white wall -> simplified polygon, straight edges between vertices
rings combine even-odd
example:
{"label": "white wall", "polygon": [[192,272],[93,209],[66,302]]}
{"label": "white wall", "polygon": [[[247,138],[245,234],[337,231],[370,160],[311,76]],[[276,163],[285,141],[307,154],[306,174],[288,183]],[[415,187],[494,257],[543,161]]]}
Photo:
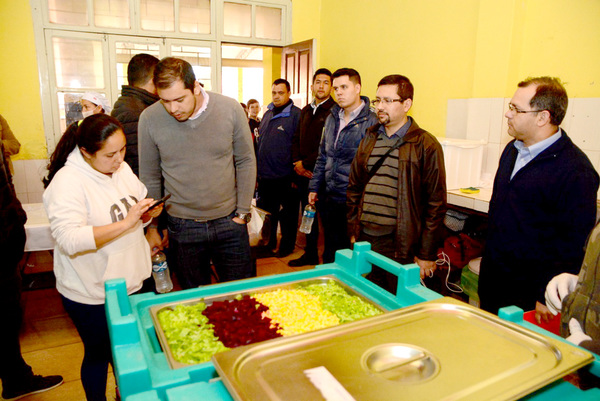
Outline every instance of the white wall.
{"label": "white wall", "polygon": [[42,195],[44,190],[43,186],[42,179],[47,173],[46,167],[48,162],[47,158],[37,160],[13,160],[14,173],[13,182],[18,199],[23,203],[42,203]]}

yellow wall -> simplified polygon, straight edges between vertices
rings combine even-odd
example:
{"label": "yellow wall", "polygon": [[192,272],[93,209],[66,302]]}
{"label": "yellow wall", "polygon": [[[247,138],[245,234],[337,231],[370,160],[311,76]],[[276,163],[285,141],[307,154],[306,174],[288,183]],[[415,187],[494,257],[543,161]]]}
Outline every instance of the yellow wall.
{"label": "yellow wall", "polygon": [[272,100],[271,92],[272,82],[281,76],[281,55],[282,53],[280,48],[265,48],[263,51],[263,89],[263,97],[261,107],[264,105],[268,105]]}
{"label": "yellow wall", "polygon": [[[546,75],[559,76],[565,83],[570,97],[600,97],[600,23],[600,2],[589,0],[423,0],[388,0],[373,2],[361,0],[316,0],[308,7],[294,4],[294,42],[308,39],[310,31],[320,32],[318,57],[319,65],[334,70],[341,67],[351,67],[358,70],[363,80],[363,94],[373,98],[378,80],[386,74],[399,73],[408,76],[415,86],[415,102],[411,112],[420,125],[437,135],[445,135],[446,106],[448,99],[478,97],[511,97],[517,82],[529,76]],[[295,26],[300,22],[314,18],[314,10],[321,8],[321,27],[315,30],[311,25]]]}
{"label": "yellow wall", "polygon": [[363,0],[345,0],[343,6],[337,1],[326,1],[322,2],[324,24],[321,28],[321,62],[334,70],[341,67],[355,68],[361,75],[363,86],[362,94],[372,99],[375,94],[377,82],[385,75],[399,73],[409,77],[415,87],[413,114],[420,125],[438,135],[444,135],[446,102],[449,97],[470,97],[472,93],[475,51],[479,4],[479,0],[432,0],[426,1],[394,0],[372,3],[368,8]]}
{"label": "yellow wall", "polygon": [[293,42],[296,43],[312,39],[316,39],[317,43],[316,48],[312,50],[318,66],[320,62],[320,43],[322,19],[322,13],[321,0],[292,0],[293,12],[293,19],[292,34]]}
{"label": "yellow wall", "polygon": [[523,48],[517,71],[523,75],[549,74],[558,76],[565,81],[567,90],[570,97],[600,97],[600,1],[594,0],[585,0],[565,1],[555,0],[551,1],[543,0],[527,1],[521,0],[522,6],[526,13],[527,22],[523,31]]}
{"label": "yellow wall", "polygon": [[31,9],[28,1],[0,1],[0,53],[2,58],[0,64],[0,112],[7,120],[13,132],[22,145],[19,155],[12,157],[16,159],[38,159],[47,157],[45,135],[44,137],[37,62],[34,41]]}

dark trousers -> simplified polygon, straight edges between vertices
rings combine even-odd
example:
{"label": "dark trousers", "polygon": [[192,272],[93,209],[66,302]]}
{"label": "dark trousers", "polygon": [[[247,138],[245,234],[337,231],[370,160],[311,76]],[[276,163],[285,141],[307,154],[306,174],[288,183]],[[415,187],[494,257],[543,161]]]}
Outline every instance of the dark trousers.
{"label": "dark trousers", "polygon": [[280,252],[294,251],[298,226],[298,218],[299,202],[297,189],[293,187],[293,180],[291,175],[283,178],[271,179],[259,179],[258,184],[258,193],[257,206],[271,214],[271,229],[268,247],[275,250],[277,243],[277,225],[280,224],[282,236],[280,246]]}
{"label": "dark trousers", "polygon": [[108,368],[109,363],[112,364],[112,358],[109,335],[104,304],[97,305],[93,305],[78,303],[61,296],[64,308],[72,320],[80,336],[84,346],[84,356],[81,368],[81,381],[88,401],[106,400],[106,391]]}
{"label": "dark trousers", "polygon": [[324,244],[323,263],[330,263],[334,262],[335,254],[337,250],[350,248],[350,242],[347,230],[347,207],[345,202],[337,202],[325,196],[325,200],[322,204],[321,211],[321,215],[323,223],[324,233]]}
{"label": "dark trousers", "polygon": [[211,284],[211,261],[215,268],[221,282],[252,277],[253,273],[250,250],[249,238],[246,224],[239,224],[233,221],[234,213],[228,216],[214,220],[204,221],[177,218],[172,216],[168,216],[168,224],[169,246],[176,260],[176,274],[181,287],[185,289]]}
{"label": "dark trousers", "polygon": [[25,231],[22,225],[12,227],[5,238],[7,240],[0,243],[0,252],[2,256],[2,263],[0,267],[0,304],[3,310],[2,317],[2,326],[0,330],[0,377],[4,388],[18,387],[33,376],[31,367],[26,364],[21,353],[19,335],[23,319],[23,312],[21,304],[21,277],[18,267],[23,255],[25,240]]}
{"label": "dark trousers", "polygon": [[483,256],[481,263],[478,285],[478,293],[480,300],[480,307],[484,310],[497,315],[500,308],[513,305],[517,306],[526,311],[534,310],[536,306],[537,296],[538,292],[534,282],[524,274],[516,274],[520,269],[514,269],[514,271],[508,271],[505,265],[497,262],[488,257]]}
{"label": "dark trousers", "polygon": [[[319,211],[318,213],[319,205],[318,201],[316,205],[317,209],[310,233],[306,235],[305,254],[311,258],[318,258],[318,250],[319,228]],[[304,209],[308,203],[308,196],[309,192],[308,187],[309,179],[301,176],[296,177],[301,204],[301,210],[304,211]]]}

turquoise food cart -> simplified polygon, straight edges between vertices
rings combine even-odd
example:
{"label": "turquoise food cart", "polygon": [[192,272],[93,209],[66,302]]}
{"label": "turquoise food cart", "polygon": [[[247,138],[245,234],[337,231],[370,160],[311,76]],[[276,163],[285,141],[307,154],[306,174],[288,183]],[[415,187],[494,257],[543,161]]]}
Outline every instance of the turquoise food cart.
{"label": "turquoise food cart", "polygon": [[[523,397],[533,400],[544,400],[559,396],[565,399],[600,399],[600,389],[583,391],[560,378],[586,364],[594,375],[600,376],[600,364],[596,357],[535,326],[523,321],[523,311],[513,307],[502,309],[499,318],[456,300],[445,298],[421,285],[418,265],[402,266],[370,250],[369,243],[358,243],[353,250],[338,251],[335,262],[304,271],[242,280],[165,294],[143,294],[127,296],[124,280],[112,280],[106,283],[106,306],[116,377],[122,399],[127,401],[156,400],[243,400],[294,399],[328,399],[323,389],[318,389],[306,372],[316,364],[337,385],[347,388],[355,400],[398,399],[438,399],[452,396],[456,399],[511,399]],[[386,312],[380,315],[304,334],[274,339],[216,354],[210,362],[174,368],[153,320],[152,309],[160,305],[239,294],[324,278],[336,280],[351,292],[367,300]],[[374,264],[398,276],[398,293],[394,296],[364,278]],[[296,387],[279,384],[292,378]]]}

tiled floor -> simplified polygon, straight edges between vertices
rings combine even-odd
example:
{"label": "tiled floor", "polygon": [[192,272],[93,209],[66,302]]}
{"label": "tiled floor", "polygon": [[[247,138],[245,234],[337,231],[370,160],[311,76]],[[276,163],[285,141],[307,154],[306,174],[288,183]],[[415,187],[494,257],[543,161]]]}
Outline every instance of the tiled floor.
{"label": "tiled floor", "polygon": [[[27,291],[23,292],[24,316],[24,325],[21,339],[22,353],[27,363],[34,368],[34,373],[44,375],[59,374],[64,377],[64,383],[58,388],[42,393],[23,398],[29,401],[73,401],[86,400],[80,380],[80,367],[83,356],[83,346],[74,326],[64,310],[61,303],[60,298],[55,288]],[[301,268],[292,268],[287,265],[288,260],[299,257],[303,251],[297,248],[293,254],[285,258],[279,259],[274,257],[259,259],[257,265],[257,272],[259,276],[283,273],[312,268],[315,266],[305,266]],[[34,261],[29,261],[26,273],[51,270],[51,261],[46,254],[39,254]],[[113,375],[109,372],[109,381],[107,387],[107,394],[108,400],[115,400],[115,384]]]}

